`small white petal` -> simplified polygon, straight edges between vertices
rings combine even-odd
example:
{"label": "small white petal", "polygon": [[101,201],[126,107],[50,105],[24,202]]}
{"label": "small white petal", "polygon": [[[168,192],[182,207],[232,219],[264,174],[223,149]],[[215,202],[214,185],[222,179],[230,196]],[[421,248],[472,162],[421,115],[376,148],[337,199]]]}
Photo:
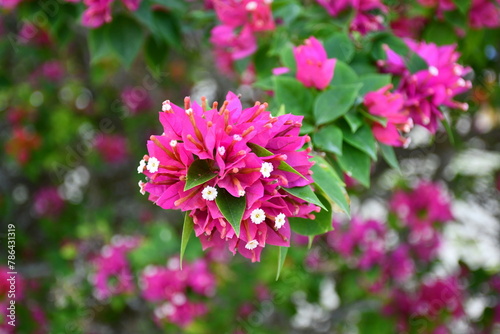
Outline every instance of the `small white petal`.
{"label": "small white petal", "polygon": [[146,167],[146,163],[144,159],[143,158],[140,162],[138,168],[137,166],[137,171],[139,174],[143,172],[145,167]]}
{"label": "small white petal", "polygon": [[177,144],[177,140],[171,140],[170,142],[170,146],[173,147],[175,147]]}
{"label": "small white petal", "polygon": [[218,146],[218,151],[219,155],[223,156],[225,154],[226,150],[224,146],[220,146],[219,148]]}
{"label": "small white petal", "polygon": [[428,69],[429,73],[433,76],[435,76],[439,75],[439,71],[436,67],[432,66],[431,65]]}
{"label": "small white petal", "polygon": [[272,164],[268,162],[263,162],[260,171],[263,177],[267,178],[270,177],[271,173],[274,169]]}
{"label": "small white petal", "polygon": [[170,103],[170,102],[171,101],[167,100],[163,102],[162,105],[162,111],[168,111],[172,109]]}
{"label": "small white petal", "polygon": [[187,115],[191,115],[193,112],[192,108],[190,108],[186,110],[185,111]]}
{"label": "small white petal", "polygon": [[233,139],[236,141],[241,141],[242,139],[242,137],[241,136],[236,134],[236,135],[233,136]]}
{"label": "small white petal", "polygon": [[217,190],[215,187],[207,186],[203,189],[202,194],[202,198],[206,200],[211,201],[215,200],[217,196]]}
{"label": "small white petal", "polygon": [[265,211],[259,208],[252,211],[250,217],[252,222],[256,224],[260,224],[265,221],[266,217]]}
{"label": "small white petal", "polygon": [[148,160],[147,165],[147,169],[149,172],[154,173],[158,171],[159,165],[160,163],[158,159],[154,157],[150,157]]}
{"label": "small white petal", "polygon": [[286,218],[285,214],[281,213],[277,215],[275,219],[275,227],[276,229],[280,229],[286,222]]}
{"label": "small white petal", "polygon": [[253,10],[257,9],[258,4],[254,1],[250,1],[252,2],[248,2],[245,8],[246,8],[247,11],[255,11]]}
{"label": "small white petal", "polygon": [[258,245],[259,244],[257,240],[252,240],[248,242],[247,243],[245,246],[246,249],[251,250],[255,249]]}
{"label": "small white petal", "polygon": [[145,187],[146,183],[142,181],[139,181],[138,185],[140,189],[140,192],[143,196],[145,193]]}
{"label": "small white petal", "polygon": [[241,197],[244,196],[246,194],[245,190],[240,190],[238,194],[240,198]]}

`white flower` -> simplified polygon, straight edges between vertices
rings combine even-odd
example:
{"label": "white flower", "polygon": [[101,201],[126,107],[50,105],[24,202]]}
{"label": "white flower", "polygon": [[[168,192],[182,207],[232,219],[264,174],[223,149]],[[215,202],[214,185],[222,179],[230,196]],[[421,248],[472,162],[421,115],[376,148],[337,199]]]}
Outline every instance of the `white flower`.
{"label": "white flower", "polygon": [[171,110],[171,109],[170,101],[169,100],[165,100],[162,104],[162,111],[165,111],[163,112]]}
{"label": "white flower", "polygon": [[277,215],[275,219],[275,227],[276,229],[280,229],[285,223],[286,222],[285,218],[286,218],[285,214],[281,213]]}
{"label": "white flower", "polygon": [[226,150],[224,146],[220,146],[219,148],[218,146],[218,151],[219,155],[223,156],[225,154]]}
{"label": "white flower", "polygon": [[159,165],[160,163],[158,159],[154,157],[150,157],[148,160],[147,165],[147,169],[149,172],[154,173],[158,171]]}
{"label": "white flower", "polygon": [[138,182],[138,185],[140,189],[140,192],[143,196],[145,193],[145,187],[146,183],[141,180],[141,181]]}
{"label": "white flower", "polygon": [[143,158],[140,162],[138,168],[137,166],[137,171],[139,174],[142,173],[146,165],[146,163],[144,159]]}
{"label": "white flower", "polygon": [[252,2],[248,2],[245,8],[246,8],[247,11],[253,11],[257,8],[258,4],[254,1],[250,1]]}
{"label": "white flower", "polygon": [[241,141],[242,139],[242,137],[240,135],[236,134],[237,135],[233,135],[233,139],[236,141]]}
{"label": "white flower", "polygon": [[193,109],[191,108],[190,108],[186,110],[185,111],[188,116],[192,114],[193,113]]}
{"label": "white flower", "polygon": [[272,164],[268,162],[263,162],[260,171],[263,177],[267,178],[270,177],[271,173],[274,169]]}
{"label": "white flower", "polygon": [[202,194],[202,198],[206,200],[211,201],[215,200],[217,196],[217,190],[215,187],[207,186],[203,189]]}
{"label": "white flower", "polygon": [[170,146],[173,147],[175,147],[177,144],[177,140],[171,140],[170,142]]}
{"label": "white flower", "polygon": [[259,208],[252,211],[250,217],[252,222],[256,224],[259,224],[263,222],[266,218],[265,211]]}
{"label": "white flower", "polygon": [[430,66],[428,69],[429,73],[433,76],[437,76],[439,74],[439,70],[435,67],[434,66]]}
{"label": "white flower", "polygon": [[181,305],[185,303],[186,301],[186,297],[183,293],[177,292],[179,293],[175,293],[172,297],[172,303],[175,305]]}
{"label": "white flower", "polygon": [[240,198],[241,197],[244,196],[246,194],[245,190],[239,190],[238,194]]}
{"label": "white flower", "polygon": [[259,244],[257,240],[254,239],[254,240],[249,241],[245,246],[246,249],[251,250],[255,249],[258,245]]}

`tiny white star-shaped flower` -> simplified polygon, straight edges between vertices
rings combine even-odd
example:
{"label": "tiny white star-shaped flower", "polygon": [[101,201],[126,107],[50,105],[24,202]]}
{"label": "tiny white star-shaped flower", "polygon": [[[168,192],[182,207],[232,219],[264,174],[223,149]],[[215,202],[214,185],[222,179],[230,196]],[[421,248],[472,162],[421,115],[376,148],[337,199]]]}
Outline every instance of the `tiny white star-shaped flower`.
{"label": "tiny white star-shaped flower", "polygon": [[146,183],[141,180],[141,181],[138,182],[139,188],[140,188],[140,192],[143,196],[145,193],[145,187]]}
{"label": "tiny white star-shaped flower", "polygon": [[191,108],[190,108],[186,110],[185,111],[188,116],[192,114],[193,113],[193,109]]}
{"label": "tiny white star-shaped flower", "polygon": [[177,140],[171,140],[170,142],[170,146],[173,147],[175,147],[177,144]]}
{"label": "tiny white star-shaped flower", "polygon": [[265,211],[259,208],[252,211],[250,217],[252,222],[256,224],[259,224],[263,222],[266,218]]}
{"label": "tiny white star-shaped flower", "polygon": [[223,156],[225,154],[226,150],[227,149],[223,146],[219,146],[221,147],[218,147],[217,152],[218,150],[219,155]]}
{"label": "tiny white star-shaped flower", "polygon": [[258,245],[259,244],[257,240],[254,239],[254,240],[249,241],[245,246],[246,249],[251,250],[255,249]]}
{"label": "tiny white star-shaped flower", "polygon": [[215,200],[217,196],[217,190],[215,187],[207,186],[203,189],[202,194],[202,198],[206,200],[211,201]]}
{"label": "tiny white star-shaped flower", "polygon": [[437,76],[439,74],[439,70],[435,67],[434,66],[430,66],[428,69],[429,73],[433,76]]}
{"label": "tiny white star-shaped flower", "polygon": [[255,11],[253,10],[257,9],[258,4],[254,1],[250,1],[252,2],[248,2],[245,8],[246,8],[247,11]]}
{"label": "tiny white star-shaped flower", "polygon": [[239,190],[238,194],[240,198],[241,197],[244,196],[246,194],[245,190]]}
{"label": "tiny white star-shaped flower", "polygon": [[169,100],[165,100],[162,104],[162,111],[168,111],[172,109],[170,103],[170,101]]}
{"label": "tiny white star-shaped flower", "polygon": [[274,169],[272,164],[268,162],[263,162],[260,171],[263,177],[267,178],[270,177],[271,173]]}
{"label": "tiny white star-shaped flower", "polygon": [[146,167],[146,163],[144,159],[143,158],[140,162],[138,168],[137,166],[137,171],[139,174],[143,172],[145,167]]}
{"label": "tiny white star-shaped flower", "polygon": [[241,136],[236,134],[236,135],[233,136],[233,139],[236,141],[241,141],[242,139],[242,137]]}
{"label": "tiny white star-shaped flower", "polygon": [[147,165],[147,170],[152,173],[153,173],[157,172],[159,167],[160,163],[158,159],[154,157],[150,157],[148,160]]}
{"label": "tiny white star-shaped flower", "polygon": [[275,227],[276,229],[280,229],[285,223],[286,222],[285,218],[286,218],[285,214],[281,213],[277,215],[275,219]]}

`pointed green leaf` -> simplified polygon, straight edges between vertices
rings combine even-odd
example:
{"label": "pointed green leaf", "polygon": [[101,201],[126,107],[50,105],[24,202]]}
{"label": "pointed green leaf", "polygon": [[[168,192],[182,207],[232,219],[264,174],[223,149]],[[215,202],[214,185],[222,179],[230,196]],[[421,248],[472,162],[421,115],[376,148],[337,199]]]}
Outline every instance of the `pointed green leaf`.
{"label": "pointed green leaf", "polygon": [[318,198],[309,185],[306,185],[308,186],[289,188],[280,188],[283,190],[294,196],[304,200],[305,201],[319,206],[325,210],[329,211],[328,210]]}
{"label": "pointed green leaf", "polygon": [[362,119],[358,114],[358,113],[351,111],[344,115],[344,118],[347,122],[352,132],[355,132],[359,127],[363,125],[363,123],[364,123]]}
{"label": "pointed green leaf", "polygon": [[328,125],[323,127],[312,135],[312,139],[315,146],[322,150],[326,152],[330,152],[338,155],[342,155],[342,146],[343,134],[341,130],[337,126],[333,125]]}
{"label": "pointed green leaf", "polygon": [[278,265],[277,270],[276,281],[278,280],[284,263],[286,258],[289,247],[278,247],[279,249]]}
{"label": "pointed green leaf", "polygon": [[233,228],[235,233],[239,238],[241,221],[246,207],[246,197],[234,197],[226,190],[222,188],[217,188],[218,193],[216,199],[216,204],[219,209],[225,218]]}
{"label": "pointed green leaf", "polygon": [[385,74],[368,74],[360,77],[359,80],[363,85],[358,93],[363,96],[369,92],[377,90],[391,83],[391,75]]}
{"label": "pointed green leaf", "polygon": [[453,146],[455,143],[455,141],[452,129],[449,123],[447,118],[445,117],[442,121],[442,123],[448,135],[450,141]]}
{"label": "pointed green leaf", "polygon": [[142,27],[137,22],[137,21],[129,17],[119,15],[121,16],[114,17],[112,22],[109,25],[107,32],[107,39],[110,43],[110,45],[125,66],[129,68],[141,48],[144,38]]}
{"label": "pointed green leaf", "polygon": [[352,67],[343,62],[338,60],[336,63],[335,68],[334,76],[330,83],[330,86],[340,86],[348,84],[353,84],[359,81],[358,77],[356,73],[352,68]]}
{"label": "pointed green leaf", "polygon": [[294,78],[282,76],[274,76],[273,79],[276,105],[285,105],[287,112],[291,114],[308,116],[311,114],[311,110],[313,103],[313,97],[311,91],[300,82]]}
{"label": "pointed green leaf", "polygon": [[365,123],[354,133],[353,133],[347,129],[344,131],[343,136],[344,140],[353,146],[368,154],[375,161],[377,157],[376,146],[376,142],[371,130],[369,126]]}
{"label": "pointed green leaf", "polygon": [[341,61],[347,62],[347,63],[351,61],[355,53],[355,48],[353,43],[349,37],[346,33],[336,33],[325,40],[324,45],[326,51],[329,58],[335,58]]}
{"label": "pointed green leaf", "polygon": [[[251,148],[252,152],[256,154],[259,157],[263,157],[275,155],[276,154],[272,152],[263,147],[253,143],[247,143],[247,145]],[[281,161],[279,166],[278,167],[279,170],[290,172],[300,176],[306,179],[306,177],[296,170],[294,168],[284,161]]]}
{"label": "pointed green leaf", "polygon": [[333,230],[332,224],[333,214],[330,203],[327,199],[320,195],[317,195],[323,204],[323,206],[327,207],[327,210],[322,210],[318,213],[314,213],[315,219],[313,220],[295,217],[289,218],[289,222],[292,230],[296,233],[307,236],[313,236],[323,234],[329,231]]}
{"label": "pointed green leaf", "polygon": [[315,237],[313,236],[308,236],[308,250],[312,249],[311,248]]}
{"label": "pointed green leaf", "polygon": [[184,188],[184,192],[206,182],[216,177],[217,173],[211,170],[208,160],[202,160],[198,159],[191,164],[188,169],[185,187]]}
{"label": "pointed green leaf", "polygon": [[322,190],[324,194],[344,212],[348,215],[350,214],[350,209],[344,184],[337,174],[334,169],[326,160],[319,156],[315,156],[311,159],[316,163],[312,166],[313,178],[318,187]]}
{"label": "pointed green leaf", "polygon": [[398,161],[394,151],[393,147],[389,146],[379,143],[380,148],[384,159],[391,167],[401,172],[400,169]]}
{"label": "pointed green leaf", "polygon": [[191,235],[194,228],[194,224],[193,219],[189,214],[189,212],[186,212],[183,226],[181,243],[180,254],[180,268],[182,271],[183,258],[185,251]]}
{"label": "pointed green leaf", "polygon": [[109,52],[109,45],[107,41],[108,34],[107,32],[109,25],[102,25],[101,27],[89,30],[88,41],[91,59],[91,64],[101,59],[106,56]]}
{"label": "pointed green leaf", "polygon": [[428,69],[429,66],[425,60],[421,57],[415,53],[412,53],[406,62],[407,67],[411,74],[415,73],[419,71]]}
{"label": "pointed green leaf", "polygon": [[373,115],[363,110],[359,110],[360,114],[364,117],[380,124],[384,127],[388,126],[387,125],[387,118],[380,116]]}
{"label": "pointed green leaf", "polygon": [[358,83],[359,84],[350,84],[339,86],[334,86],[327,89],[318,96],[315,102],[314,109],[314,115],[317,125],[325,124],[338,118],[345,114],[351,107],[355,101],[362,84]]}
{"label": "pointed green leaf", "polygon": [[337,157],[339,163],[343,170],[350,176],[351,176],[360,182],[363,186],[369,187],[370,183],[370,158],[367,154],[348,144],[344,141],[343,150],[343,155]]}

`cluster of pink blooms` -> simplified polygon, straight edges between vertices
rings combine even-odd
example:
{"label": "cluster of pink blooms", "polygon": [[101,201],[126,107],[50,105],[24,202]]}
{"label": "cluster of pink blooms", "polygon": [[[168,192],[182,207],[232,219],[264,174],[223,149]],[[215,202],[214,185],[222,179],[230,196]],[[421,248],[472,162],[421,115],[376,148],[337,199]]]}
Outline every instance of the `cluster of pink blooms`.
{"label": "cluster of pink blooms", "polygon": [[[162,135],[151,137],[147,144],[149,155],[145,155],[138,168],[138,173],[144,173],[149,181],[139,183],[141,193],[149,192],[149,199],[164,209],[178,209],[189,212],[194,221],[194,230],[205,248],[220,244],[227,244],[233,253],[237,251],[253,261],[259,261],[261,251],[266,244],[289,246],[290,228],[287,217],[315,218],[312,212],[321,209],[290,194],[283,189],[310,185],[313,181],[311,175],[310,148],[298,152],[310,138],[306,136],[299,136],[302,116],[286,115],[274,117],[266,110],[267,104],[256,103],[253,107],[243,109],[239,97],[230,92],[221,108],[217,109],[216,102],[210,110],[204,98],[201,106],[186,97],[184,107],[179,107],[165,100],[160,118],[164,131]],[[222,193],[235,198],[243,198],[246,202],[241,223],[241,231],[238,236],[219,209],[216,199]],[[204,160],[205,172],[212,179],[185,191],[188,168],[197,160]],[[279,168],[284,164],[291,166],[297,173]],[[268,157],[254,151],[262,152],[262,148],[268,151]]]}
{"label": "cluster of pink blooms", "polygon": [[[112,7],[114,0],[83,0],[83,2],[87,7],[83,14],[82,19],[82,24],[87,27],[92,28],[96,28],[104,24],[108,23],[112,21]],[[136,11],[139,7],[141,0],[121,0],[124,6],[130,11]],[[76,3],[81,1],[79,0],[65,0],[68,2]]]}
{"label": "cluster of pink blooms", "polygon": [[152,101],[149,95],[145,89],[141,87],[128,87],[123,90],[121,97],[124,104],[130,112],[134,115],[147,110],[151,109],[153,105]]}
{"label": "cluster of pink blooms", "polygon": [[410,39],[404,39],[410,49],[423,59],[429,67],[412,74],[407,67],[404,58],[386,46],[387,60],[379,60],[378,64],[383,72],[390,73],[401,77],[399,85],[395,91],[402,95],[404,100],[404,113],[408,112],[414,123],[423,126],[433,133],[437,130],[439,123],[444,117],[439,107],[443,106],[463,110],[468,110],[468,104],[455,101],[454,97],[467,91],[471,88],[471,82],[464,79],[465,75],[470,72],[470,68],[465,67],[457,63],[460,54],[455,51],[455,45],[438,46],[432,43],[416,42]]}
{"label": "cluster of pink blooms", "polygon": [[[500,27],[500,0],[472,0],[468,15],[469,25],[473,28],[477,29],[486,28],[495,28]],[[420,4],[426,7],[435,7],[437,10],[437,14],[441,16],[443,12],[448,11],[455,10],[457,5],[451,0],[417,0]]]}
{"label": "cluster of pink blooms", "polygon": [[128,147],[127,140],[124,136],[117,134],[114,135],[110,134],[99,134],[95,139],[94,145],[102,159],[110,164],[114,164],[122,162],[126,160],[128,155]]}
{"label": "cluster of pink blooms", "polygon": [[390,204],[393,211],[398,215],[404,227],[408,228],[409,232],[408,240],[410,248],[419,259],[426,261],[432,260],[435,256],[441,243],[441,235],[439,230],[442,224],[453,219],[453,216],[451,212],[450,201],[443,189],[437,184],[426,181],[421,181],[414,190],[409,192],[401,191],[396,192],[393,197]]}
{"label": "cluster of pink blooms", "polygon": [[212,28],[210,40],[214,47],[215,58],[218,66],[221,70],[227,74],[232,74],[234,61],[250,56],[257,50],[256,32],[275,30],[275,25],[271,9],[272,0],[213,0],[213,4],[218,18],[222,24]]}
{"label": "cluster of pink blooms", "polygon": [[348,10],[353,10],[355,13],[354,19],[351,23],[350,30],[362,33],[360,34],[365,34],[371,31],[376,31],[384,29],[384,24],[383,26],[384,19],[381,13],[387,13],[387,7],[379,0],[317,0],[318,3],[325,8],[330,15],[334,17],[338,16],[339,14]]}
{"label": "cluster of pink blooms", "polygon": [[215,294],[216,283],[215,278],[209,269],[207,261],[203,259],[199,259],[192,263],[184,263],[182,270],[180,268],[180,262],[178,257],[174,257],[169,259],[166,267],[153,266],[151,265],[145,268],[140,279],[140,287],[144,298],[155,305],[154,313],[156,322],[161,326],[165,322],[173,323],[181,327],[185,327],[191,324],[196,318],[204,315],[208,310],[204,303],[193,300],[198,296],[210,297]]}
{"label": "cluster of pink blooms", "polygon": [[403,146],[407,147],[409,143],[409,138],[406,138],[401,134],[409,132],[413,126],[413,122],[409,115],[408,109],[404,108],[405,102],[403,96],[399,93],[395,93],[389,92],[393,85],[388,85],[376,91],[370,92],[365,95],[364,104],[370,114],[385,118],[386,124],[374,121],[372,124],[372,131],[376,139],[381,143],[392,146]]}
{"label": "cluster of pink blooms", "polygon": [[63,210],[65,206],[64,200],[61,197],[56,187],[49,186],[38,189],[35,193],[33,197],[33,210],[37,217],[47,218],[51,218],[53,219],[59,217]]}
{"label": "cluster of pink blooms", "polygon": [[0,8],[4,8],[9,10],[12,9],[16,8],[17,6],[22,0],[0,0]]}
{"label": "cluster of pink blooms", "polygon": [[140,238],[134,237],[116,235],[111,239],[111,244],[103,247],[100,253],[93,261],[96,269],[95,273],[90,276],[90,281],[94,287],[94,295],[97,299],[102,300],[109,298],[112,296],[131,293],[135,290],[134,279],[127,257],[127,253],[139,246],[140,242]]}
{"label": "cluster of pink blooms", "polygon": [[398,332],[407,332],[410,326],[409,321],[413,322],[420,318],[425,319],[431,323],[434,329],[425,332],[435,334],[450,334],[452,333],[446,325],[451,322],[450,319],[458,319],[465,315],[463,306],[464,293],[458,278],[452,275],[447,277],[430,279],[425,281],[421,284],[413,291],[408,291],[401,289],[394,290],[387,304],[384,309],[384,314],[395,316],[398,320]]}

